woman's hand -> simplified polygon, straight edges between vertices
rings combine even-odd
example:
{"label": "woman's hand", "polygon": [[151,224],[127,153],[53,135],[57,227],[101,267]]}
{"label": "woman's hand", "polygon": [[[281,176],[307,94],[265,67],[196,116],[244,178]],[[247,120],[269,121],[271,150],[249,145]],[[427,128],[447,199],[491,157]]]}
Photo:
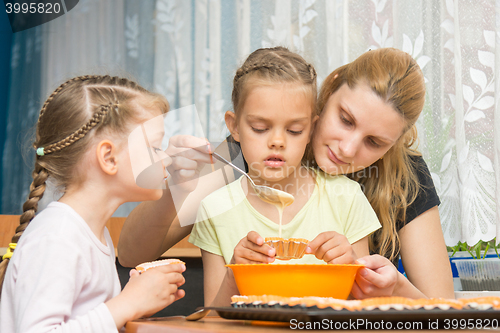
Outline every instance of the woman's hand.
{"label": "woman's hand", "polygon": [[247,236],[240,240],[236,247],[235,246],[233,257],[231,261],[232,264],[253,264],[270,263],[274,262],[276,253],[275,249],[264,243],[263,239],[258,233],[254,231],[250,231]]}
{"label": "woman's hand", "polygon": [[306,249],[306,254],[314,254],[319,260],[323,260],[329,264],[349,264],[354,262],[357,257],[351,245],[345,236],[333,231],[329,231],[321,233],[313,240],[309,243]]}
{"label": "woman's hand", "polygon": [[106,304],[115,321],[117,328],[121,328],[127,321],[146,316],[150,316],[184,296],[185,294],[184,290],[177,289],[186,282],[182,274],[186,269],[184,264],[172,264],[153,268],[141,274],[134,270],[131,271],[129,281],[120,294],[107,302]]}
{"label": "woman's hand", "polygon": [[170,138],[168,147],[165,152],[172,158],[172,163],[167,168],[170,175],[169,180],[169,187],[175,186],[185,192],[191,192],[197,187],[200,170],[207,164],[212,163],[211,156],[212,148],[207,140],[192,136],[186,135],[178,135]]}
{"label": "woman's hand", "polygon": [[392,296],[397,285],[398,281],[399,273],[394,265],[385,257],[378,255],[372,255],[359,258],[356,263],[365,265],[365,268],[360,269],[357,274],[351,293],[356,299],[362,299],[371,297]]}

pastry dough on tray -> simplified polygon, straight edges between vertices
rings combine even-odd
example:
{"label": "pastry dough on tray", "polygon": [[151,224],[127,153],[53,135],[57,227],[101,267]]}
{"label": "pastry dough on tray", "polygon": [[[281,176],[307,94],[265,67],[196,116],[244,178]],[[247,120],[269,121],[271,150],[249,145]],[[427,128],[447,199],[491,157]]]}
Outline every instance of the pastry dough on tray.
{"label": "pastry dough on tray", "polygon": [[500,297],[483,297],[468,299],[445,299],[441,298],[421,299],[413,299],[401,297],[384,297],[370,298],[362,300],[342,300],[333,298],[313,297],[284,297],[268,295],[258,296],[244,296],[236,295],[232,297],[232,306],[248,308],[263,307],[292,308],[296,307],[307,308],[315,307],[321,309],[328,308],[336,310],[361,311],[381,310],[383,311],[391,309],[398,310],[409,310],[424,309],[428,310],[437,309],[445,310],[452,309],[478,309],[482,310],[491,309],[500,310]]}

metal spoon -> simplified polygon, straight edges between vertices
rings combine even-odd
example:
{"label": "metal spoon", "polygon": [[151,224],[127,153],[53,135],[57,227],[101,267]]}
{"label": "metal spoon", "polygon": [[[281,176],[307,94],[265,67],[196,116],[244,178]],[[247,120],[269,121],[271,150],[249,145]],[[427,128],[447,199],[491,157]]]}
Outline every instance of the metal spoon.
{"label": "metal spoon", "polygon": [[294,202],[294,197],[289,193],[266,186],[256,185],[249,175],[245,172],[236,166],[232,163],[228,161],[218,154],[214,152],[211,154],[217,159],[224,163],[229,165],[236,170],[245,176],[249,180],[257,195],[263,200],[269,203],[274,204],[279,204],[285,207],[290,205]]}
{"label": "metal spoon", "polygon": [[208,315],[211,310],[210,309],[206,309],[202,307],[200,309],[199,307],[196,311],[189,315],[184,318],[188,321],[196,321],[201,319]]}

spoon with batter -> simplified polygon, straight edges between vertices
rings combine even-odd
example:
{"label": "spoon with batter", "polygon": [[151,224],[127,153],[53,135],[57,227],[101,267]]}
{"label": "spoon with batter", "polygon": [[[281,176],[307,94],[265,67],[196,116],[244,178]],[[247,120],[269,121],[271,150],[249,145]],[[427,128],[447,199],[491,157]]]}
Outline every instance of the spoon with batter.
{"label": "spoon with batter", "polygon": [[213,152],[212,154],[215,158],[224,163],[230,166],[239,172],[247,178],[255,191],[259,198],[271,204],[275,205],[279,205],[283,207],[283,208],[290,205],[294,202],[294,196],[286,192],[279,190],[266,186],[256,185],[250,176],[246,172],[242,170],[232,163],[228,161],[217,153]]}

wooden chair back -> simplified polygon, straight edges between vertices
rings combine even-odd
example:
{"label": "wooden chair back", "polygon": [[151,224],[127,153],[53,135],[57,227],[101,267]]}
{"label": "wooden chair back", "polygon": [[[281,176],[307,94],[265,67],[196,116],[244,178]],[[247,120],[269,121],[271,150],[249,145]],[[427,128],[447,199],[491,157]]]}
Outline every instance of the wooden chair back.
{"label": "wooden chair back", "polygon": [[[7,248],[16,229],[19,224],[19,215],[0,215],[0,256],[3,256],[6,252]],[[182,240],[173,247],[164,253],[161,257],[201,257],[201,253],[199,248],[188,242],[188,236]],[[109,231],[115,247],[115,251],[117,254],[116,248],[122,228],[126,218],[124,217],[111,217],[107,223],[107,227]]]}

